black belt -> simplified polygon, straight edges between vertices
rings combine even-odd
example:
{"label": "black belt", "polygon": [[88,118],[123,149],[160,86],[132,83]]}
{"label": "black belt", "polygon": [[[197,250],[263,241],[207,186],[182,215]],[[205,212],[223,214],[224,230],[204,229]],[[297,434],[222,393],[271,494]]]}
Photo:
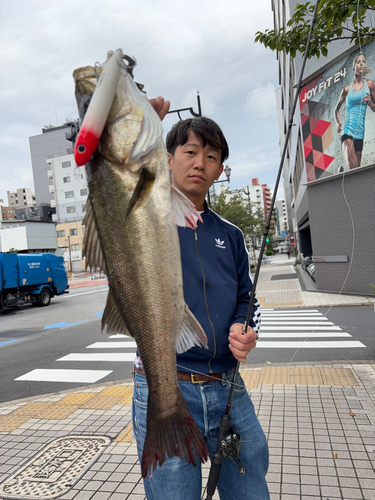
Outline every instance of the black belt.
{"label": "black belt", "polygon": [[[209,382],[213,382],[224,379],[222,373],[214,374],[197,374],[177,371],[177,379],[179,380],[186,381],[190,382],[194,384],[199,383]],[[145,375],[143,368],[142,370],[136,367],[135,368],[135,372]],[[226,373],[223,375],[228,375]]]}

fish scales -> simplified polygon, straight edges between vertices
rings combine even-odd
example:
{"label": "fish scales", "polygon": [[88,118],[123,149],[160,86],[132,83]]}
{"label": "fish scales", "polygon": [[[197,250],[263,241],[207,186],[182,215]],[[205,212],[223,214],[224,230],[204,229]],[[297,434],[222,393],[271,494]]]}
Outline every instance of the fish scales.
{"label": "fish scales", "polygon": [[[179,353],[196,345],[207,346],[207,340],[201,327],[184,302],[181,264],[178,234],[174,218],[174,213],[182,226],[193,214],[198,217],[191,202],[172,187],[169,176],[167,156],[162,136],[161,122],[143,94],[137,88],[129,74],[122,70],[115,98],[97,150],[86,165],[89,193],[85,223],[84,252],[89,266],[102,268],[108,275],[109,291],[101,328],[107,327],[107,333],[127,333],[135,338],[144,369],[149,391],[146,437],[141,465],[143,478],[150,471],[163,464],[166,456],[180,456],[195,465],[194,448],[200,460],[207,460],[207,451],[204,440],[189,411],[178,385],[176,369],[176,341]],[[74,71],[78,109],[82,120],[95,88],[95,71],[89,67]]]}

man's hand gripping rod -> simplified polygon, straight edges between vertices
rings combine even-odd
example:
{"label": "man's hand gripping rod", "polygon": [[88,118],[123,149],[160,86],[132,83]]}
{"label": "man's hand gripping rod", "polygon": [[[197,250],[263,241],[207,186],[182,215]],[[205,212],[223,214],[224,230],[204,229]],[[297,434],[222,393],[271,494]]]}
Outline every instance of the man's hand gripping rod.
{"label": "man's hand gripping rod", "polygon": [[[245,470],[238,458],[238,454],[240,450],[240,440],[239,435],[231,432],[230,425],[230,411],[232,404],[234,391],[237,381],[239,371],[240,363],[237,362],[234,373],[230,392],[225,412],[222,418],[219,429],[219,438],[216,452],[213,456],[207,486],[207,495],[206,500],[212,500],[218,481],[223,457],[236,460],[239,469],[240,475],[244,476]],[[243,335],[247,332],[254,303],[256,290],[262,259],[269,230],[274,206],[285,158],[290,135],[293,123],[293,119],[298,100],[300,90],[305,66],[311,43],[312,34],[315,24],[318,7],[320,0],[317,0],[311,25],[298,83],[295,94],[283,150],[275,185],[274,191],[264,233],[256,270],[253,281],[253,287],[250,295],[250,299],[243,330]],[[231,451],[227,454],[228,441],[230,444]]]}

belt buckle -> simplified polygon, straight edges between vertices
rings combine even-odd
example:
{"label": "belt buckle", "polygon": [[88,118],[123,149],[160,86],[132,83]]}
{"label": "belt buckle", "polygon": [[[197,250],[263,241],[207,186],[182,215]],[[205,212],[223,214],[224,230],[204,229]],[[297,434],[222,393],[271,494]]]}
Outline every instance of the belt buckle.
{"label": "belt buckle", "polygon": [[195,378],[196,374],[191,373],[190,375],[191,379],[191,382],[194,384],[199,384],[205,382],[203,381],[196,381]]}

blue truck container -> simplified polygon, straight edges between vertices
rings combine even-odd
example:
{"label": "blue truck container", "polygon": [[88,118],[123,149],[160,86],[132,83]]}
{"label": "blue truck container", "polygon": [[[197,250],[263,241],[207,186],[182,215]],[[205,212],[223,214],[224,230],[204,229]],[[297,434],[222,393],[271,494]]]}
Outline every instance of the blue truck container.
{"label": "blue truck container", "polygon": [[69,285],[65,268],[63,258],[50,253],[24,254],[0,253],[0,309],[30,302],[33,305],[45,306],[49,305],[51,298],[57,295],[61,295],[68,292]]}

